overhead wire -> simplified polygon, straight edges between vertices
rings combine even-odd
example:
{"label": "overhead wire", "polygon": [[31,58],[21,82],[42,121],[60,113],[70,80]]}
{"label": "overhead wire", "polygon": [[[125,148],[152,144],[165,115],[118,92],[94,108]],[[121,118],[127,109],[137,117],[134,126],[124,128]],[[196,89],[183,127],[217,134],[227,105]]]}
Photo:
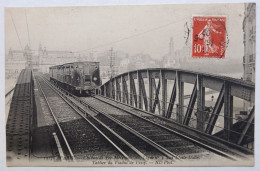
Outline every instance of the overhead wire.
{"label": "overhead wire", "polygon": [[26,8],[25,10],[26,22],[27,26],[28,40],[30,48],[31,47],[30,40],[29,30],[27,17]]}
{"label": "overhead wire", "polygon": [[[90,48],[84,50],[76,51],[74,51],[79,53],[81,52],[88,51],[99,48],[114,44],[130,39],[136,37],[140,36],[144,34],[148,34],[147,33],[162,29],[163,28],[167,27],[174,24],[181,22],[189,17],[187,16],[186,16],[176,21],[171,22],[167,24],[162,25],[148,30],[144,31],[140,33],[135,34],[127,37],[122,38],[118,40],[113,41],[108,43],[103,44]],[[208,10],[203,11],[203,13],[216,9],[217,8],[213,7],[211,8],[206,9]],[[177,36],[181,34],[177,33],[173,36],[177,35]]]}
{"label": "overhead wire", "polygon": [[158,30],[169,26],[173,24],[175,24],[175,22],[171,22],[171,23],[166,24],[152,29],[144,31],[144,32],[139,33],[126,37],[122,38],[118,40],[107,43],[97,46],[87,49],[79,51],[76,52],[82,52],[92,50],[98,48],[107,46],[113,44],[121,42],[125,40],[126,40],[136,37],[140,36],[144,34]]}
{"label": "overhead wire", "polygon": [[13,24],[18,38],[21,49],[23,50],[21,42],[18,31],[17,30],[16,26],[13,19],[11,12],[10,13],[10,14],[12,21]]}
{"label": "overhead wire", "polygon": [[[167,24],[161,25],[157,27],[147,30],[144,31],[139,33],[128,36],[114,41],[98,45],[91,48],[85,49],[86,50],[73,51],[69,51],[72,53],[80,53],[90,51],[99,48],[105,47],[109,45],[115,44],[123,41],[137,37],[154,31],[159,30],[161,29],[172,25],[183,21],[183,20],[187,19],[188,16],[186,16],[176,21],[171,22]],[[28,29],[27,15],[25,10],[26,18],[27,28],[29,44],[30,44],[29,27]],[[211,8],[204,11],[205,12],[212,10],[214,8]],[[179,36],[180,36],[179,32],[174,35]],[[20,39],[18,35],[18,37],[20,43]],[[34,51],[39,51],[37,50],[31,50]],[[17,36],[18,34],[16,30]],[[13,18],[12,19],[13,21]],[[21,46],[21,43],[20,44]]]}

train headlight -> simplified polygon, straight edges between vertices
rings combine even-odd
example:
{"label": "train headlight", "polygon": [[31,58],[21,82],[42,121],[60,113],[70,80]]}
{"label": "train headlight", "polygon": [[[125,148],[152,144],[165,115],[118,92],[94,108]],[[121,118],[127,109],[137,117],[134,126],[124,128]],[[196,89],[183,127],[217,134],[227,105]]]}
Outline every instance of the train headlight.
{"label": "train headlight", "polygon": [[93,80],[96,81],[97,81],[97,77],[93,77]]}

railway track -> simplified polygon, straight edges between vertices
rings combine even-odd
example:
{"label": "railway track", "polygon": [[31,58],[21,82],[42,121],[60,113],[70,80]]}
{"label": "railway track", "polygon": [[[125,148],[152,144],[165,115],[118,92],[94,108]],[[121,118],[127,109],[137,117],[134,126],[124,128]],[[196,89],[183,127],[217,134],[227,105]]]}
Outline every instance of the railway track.
{"label": "railway track", "polygon": [[[90,108],[80,101],[80,100],[70,96],[66,96],[70,102],[73,106],[81,111],[89,120],[93,125],[97,126],[100,130],[104,131],[107,136],[112,138],[116,141],[121,140],[122,141],[116,144],[125,152],[130,159],[139,160],[139,159],[144,160],[156,159],[165,160],[169,160],[173,161],[179,159],[179,157],[147,138],[143,136],[137,132],[123,124],[119,122],[109,123],[107,119],[97,110]],[[107,129],[110,132],[105,132]],[[53,88],[55,87],[49,83]],[[64,94],[63,92],[63,96],[65,96]],[[59,91],[61,90],[56,90]]]}
{"label": "railway track", "polygon": [[[162,160],[167,159],[171,160],[179,158],[172,153],[164,149],[161,149],[157,147],[155,148],[153,143],[146,140],[141,142],[139,137],[135,135],[136,133],[131,132],[128,130],[122,129],[118,129],[118,125],[107,125],[106,120],[101,120],[100,116],[98,112],[94,110],[90,110],[84,106],[86,105],[81,104],[69,96],[67,96],[59,90],[53,87],[53,90],[57,92],[62,99],[66,101],[75,110],[82,113],[80,116],[89,122],[93,126],[97,128],[102,135],[107,137],[107,140],[114,145],[119,152],[127,159],[132,160],[143,160],[156,159],[160,158]],[[106,151],[104,150],[98,150],[101,152],[97,155],[97,151],[93,150],[94,153],[98,156],[103,156]],[[94,146],[92,142],[89,147],[90,149]],[[95,134],[94,133],[92,139],[96,139]],[[54,86],[49,83],[44,82],[50,85],[48,86]],[[165,156],[162,156],[162,152],[166,154]],[[84,123],[80,123],[76,125],[83,124]],[[109,158],[107,155],[105,158]],[[67,116],[63,116],[63,118]],[[86,135],[90,133],[84,134]]]}
{"label": "railway track", "polygon": [[[156,118],[144,113],[141,115],[134,114],[131,110],[134,110],[130,107],[121,105],[113,103],[112,104],[110,100],[97,96],[93,97],[83,99],[88,104],[86,105],[94,106],[95,104],[101,107],[105,111],[109,114],[110,118],[113,118],[121,122],[135,130],[151,140],[165,148],[171,152],[175,154],[182,159],[210,159],[222,157],[234,160],[234,158],[228,154],[208,145],[204,144],[186,136],[164,126],[154,121],[158,118]],[[112,110],[106,110],[110,108]]]}
{"label": "railway track", "polygon": [[37,78],[40,91],[43,93],[46,101],[57,125],[59,134],[60,134],[59,138],[65,143],[62,145],[66,155],[65,160],[81,161],[82,160],[100,160],[108,158],[116,160],[124,160],[129,159],[129,156],[122,151],[115,143],[119,142],[116,138],[111,136],[111,134],[109,139],[104,132],[108,130],[101,130],[80,113],[80,111],[68,103],[65,98],[63,98],[44,81],[41,79]]}
{"label": "railway track", "polygon": [[[152,121],[151,119],[147,119],[151,115],[143,116],[138,116],[133,114],[126,109],[123,109],[122,106],[119,107],[108,102],[109,100],[98,97],[78,98],[63,90],[61,90],[70,95],[70,97],[79,102],[89,110],[95,113],[95,118],[100,120],[106,125],[127,140],[138,149],[140,149],[140,153],[145,154],[147,160],[151,156],[151,158],[159,158],[160,155],[156,155],[159,151],[165,157],[172,159],[209,159],[226,158],[234,160],[230,155],[219,150],[202,143],[183,135]],[[133,138],[129,135],[133,135],[136,139]],[[149,151],[152,154],[154,155],[149,155]],[[157,149],[154,151],[150,149]],[[150,145],[143,145],[148,144]]]}

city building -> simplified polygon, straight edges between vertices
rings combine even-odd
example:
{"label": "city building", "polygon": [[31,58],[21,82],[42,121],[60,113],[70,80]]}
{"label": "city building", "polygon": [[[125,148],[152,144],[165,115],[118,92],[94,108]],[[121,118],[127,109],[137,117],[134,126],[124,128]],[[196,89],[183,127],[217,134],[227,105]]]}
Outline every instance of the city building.
{"label": "city building", "polygon": [[245,3],[245,8],[243,25],[244,37],[244,49],[243,66],[244,70],[243,79],[248,81],[255,82],[255,66],[256,46],[256,42],[255,38],[256,34],[256,4],[254,3]]}
{"label": "city building", "polygon": [[85,60],[85,56],[81,56],[69,51],[47,51],[45,46],[43,49],[41,44],[40,43],[38,50],[31,50],[31,49],[27,44],[24,49],[25,50],[14,50],[10,49],[7,56],[6,55],[5,64],[5,69],[7,77],[9,77],[14,74],[14,76],[15,76],[20,73],[21,70],[25,68],[30,68],[34,70],[35,71],[39,71],[45,73],[47,73],[50,66],[62,64],[72,62],[81,61]]}
{"label": "city building", "polygon": [[169,49],[168,53],[164,56],[163,55],[162,66],[166,68],[171,68],[175,66],[176,66],[176,58],[174,50],[174,44],[172,36],[170,39],[169,45]]}

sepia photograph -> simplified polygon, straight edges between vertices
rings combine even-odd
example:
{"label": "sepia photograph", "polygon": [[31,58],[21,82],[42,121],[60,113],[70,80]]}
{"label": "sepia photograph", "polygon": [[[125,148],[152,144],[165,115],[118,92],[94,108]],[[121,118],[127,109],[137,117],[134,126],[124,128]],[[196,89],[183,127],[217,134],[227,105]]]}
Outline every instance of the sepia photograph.
{"label": "sepia photograph", "polygon": [[4,7],[4,69],[5,113],[6,167],[32,166],[93,167],[130,167],[227,166],[255,166],[255,130],[256,34],[256,3],[239,3],[193,3],[171,4],[123,5],[70,6]]}

